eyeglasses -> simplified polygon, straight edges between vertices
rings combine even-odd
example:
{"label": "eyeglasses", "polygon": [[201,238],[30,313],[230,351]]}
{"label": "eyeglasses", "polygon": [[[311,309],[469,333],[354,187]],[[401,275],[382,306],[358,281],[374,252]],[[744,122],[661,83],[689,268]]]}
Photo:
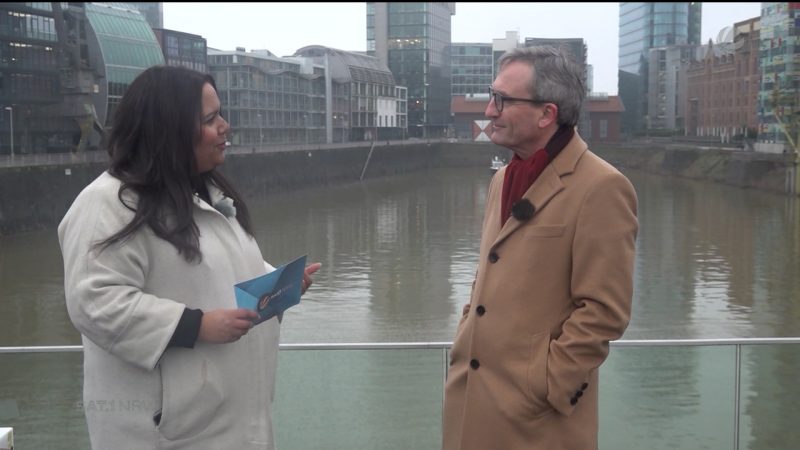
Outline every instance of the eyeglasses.
{"label": "eyeglasses", "polygon": [[504,103],[509,101],[512,102],[524,102],[536,104],[555,103],[557,102],[546,100],[538,100],[534,99],[520,98],[505,96],[496,92],[490,85],[489,89],[490,99],[491,102],[493,99],[498,112],[502,112],[504,107]]}

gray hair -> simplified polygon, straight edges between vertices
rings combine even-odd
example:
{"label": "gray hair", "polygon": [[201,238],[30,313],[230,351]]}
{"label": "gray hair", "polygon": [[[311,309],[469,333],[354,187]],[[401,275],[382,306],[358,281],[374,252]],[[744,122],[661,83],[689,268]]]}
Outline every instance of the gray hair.
{"label": "gray hair", "polygon": [[515,48],[505,53],[498,61],[498,66],[501,71],[507,64],[516,61],[520,61],[532,66],[532,84],[527,88],[532,98],[545,100],[557,104],[558,108],[557,124],[574,126],[578,123],[581,107],[586,94],[585,86],[582,69],[560,50],[550,46]]}

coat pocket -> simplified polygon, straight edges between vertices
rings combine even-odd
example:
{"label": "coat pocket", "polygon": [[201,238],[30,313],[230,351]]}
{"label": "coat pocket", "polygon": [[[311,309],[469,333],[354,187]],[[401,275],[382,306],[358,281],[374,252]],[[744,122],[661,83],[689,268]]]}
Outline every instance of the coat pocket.
{"label": "coat pocket", "polygon": [[530,361],[527,372],[527,394],[530,400],[532,417],[536,418],[548,414],[554,410],[547,400],[548,391],[547,376],[547,366],[549,355],[550,331],[543,331],[532,336],[531,341],[531,350]]}
{"label": "coat pocket", "polygon": [[535,226],[531,226],[525,227],[524,234],[525,237],[536,238],[559,237],[563,235],[565,230],[565,225],[539,225]]}
{"label": "coat pocket", "polygon": [[215,417],[224,400],[219,375],[213,363],[206,359],[184,351],[179,355],[170,355],[173,357],[161,359],[162,401],[161,418],[158,429],[164,438],[171,440],[187,439],[204,431]]}

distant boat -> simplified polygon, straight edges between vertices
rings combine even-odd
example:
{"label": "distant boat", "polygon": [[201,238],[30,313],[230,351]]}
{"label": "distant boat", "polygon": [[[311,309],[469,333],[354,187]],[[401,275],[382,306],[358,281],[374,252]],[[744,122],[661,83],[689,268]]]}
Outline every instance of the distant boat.
{"label": "distant boat", "polygon": [[495,173],[501,168],[505,165],[505,161],[501,159],[496,156],[494,156],[489,167],[490,171],[490,173],[494,174]]}

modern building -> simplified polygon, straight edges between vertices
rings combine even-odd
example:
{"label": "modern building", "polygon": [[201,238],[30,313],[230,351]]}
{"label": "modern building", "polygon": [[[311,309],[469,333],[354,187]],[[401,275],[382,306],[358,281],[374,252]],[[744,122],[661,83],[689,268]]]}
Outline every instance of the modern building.
{"label": "modern building", "polygon": [[126,4],[138,9],[152,29],[163,29],[163,2],[134,2]]}
{"label": "modern building", "polygon": [[310,58],[316,63],[327,67],[333,84],[338,90],[333,99],[331,117],[334,141],[356,140],[356,141],[377,139],[381,140],[400,139],[407,137],[407,89],[403,86],[397,86],[390,70],[375,57],[361,53],[345,51],[322,46],[308,46],[298,50],[294,56]]}
{"label": "modern building", "polygon": [[698,47],[693,45],[672,45],[661,47],[651,48],[648,52],[647,66],[648,70],[647,107],[646,124],[648,130],[662,130],[664,134],[685,134],[685,109],[687,93],[687,68],[694,57]]}
{"label": "modern building", "polygon": [[172,66],[180,66],[189,68],[204,73],[208,72],[207,55],[207,40],[201,36],[178,31],[159,28],[152,28],[162,50],[165,62],[165,64]]}
{"label": "modern building", "polygon": [[729,39],[716,43],[710,42],[706,45],[696,49],[696,54],[686,69],[687,77],[686,89],[687,93],[683,106],[686,122],[685,135],[710,138],[718,142],[730,142],[741,137],[755,138],[758,127],[757,109],[761,74],[759,63],[760,25],[760,17],[735,23],[730,30]]}
{"label": "modern building", "polygon": [[151,28],[139,12],[120,4],[86,3],[3,3],[0,7],[0,154],[11,154],[80,151],[98,146],[104,129],[110,122],[120,98],[132,80],[147,67],[165,62]]}
{"label": "modern building", "polygon": [[452,74],[451,95],[462,95],[480,93],[486,93],[493,80],[493,70],[492,45],[488,43],[453,43],[451,47],[451,66]]}
{"label": "modern building", "polygon": [[502,55],[511,50],[520,46],[520,42],[519,33],[516,31],[505,31],[505,38],[496,38],[492,40],[493,78],[496,78],[499,68],[497,63]]}
{"label": "modern building", "polygon": [[643,130],[647,123],[647,98],[649,86],[649,50],[653,48],[687,44],[700,45],[702,5],[697,2],[667,2],[663,3],[641,2],[621,2],[619,8],[619,19],[618,92],[625,106],[625,112],[623,116],[623,131],[629,133]]}
{"label": "modern building", "polygon": [[93,68],[96,78],[97,94],[94,98],[94,105],[101,122],[108,126],[121,99],[128,87],[139,74],[147,68],[155,65],[164,64],[163,55],[151,27],[137,10],[123,8],[106,3],[85,3],[85,13],[88,20],[87,36],[94,39],[86,39],[89,58],[89,67]]}
{"label": "modern building", "polygon": [[800,130],[800,28],[797,23],[800,19],[800,4],[793,2],[762,2],[761,8],[760,55],[761,83],[758,100],[758,113],[760,125],[756,150],[775,153],[790,152],[797,152],[799,146]]}
{"label": "modern building", "polygon": [[435,2],[367,2],[367,52],[389,68],[397,84],[408,88],[408,134],[413,137],[436,137],[445,136],[450,128],[451,76],[450,64],[451,28],[451,16],[455,14],[455,3]]}
{"label": "modern building", "polygon": [[320,143],[400,139],[407,137],[407,96],[405,87],[396,85],[392,73],[373,56],[316,45],[300,48],[291,57],[278,57],[267,50],[248,51],[240,47],[233,51],[208,49],[209,72],[215,79],[222,107],[231,126],[232,145],[258,147],[269,144]]}
{"label": "modern building", "polygon": [[230,140],[233,145],[250,146],[256,147],[268,143],[318,143],[326,141],[326,105],[325,68],[309,59],[277,57],[267,50],[255,50],[248,52],[241,46],[232,52],[208,48],[208,62],[209,72],[215,79],[222,108],[231,127]]}

